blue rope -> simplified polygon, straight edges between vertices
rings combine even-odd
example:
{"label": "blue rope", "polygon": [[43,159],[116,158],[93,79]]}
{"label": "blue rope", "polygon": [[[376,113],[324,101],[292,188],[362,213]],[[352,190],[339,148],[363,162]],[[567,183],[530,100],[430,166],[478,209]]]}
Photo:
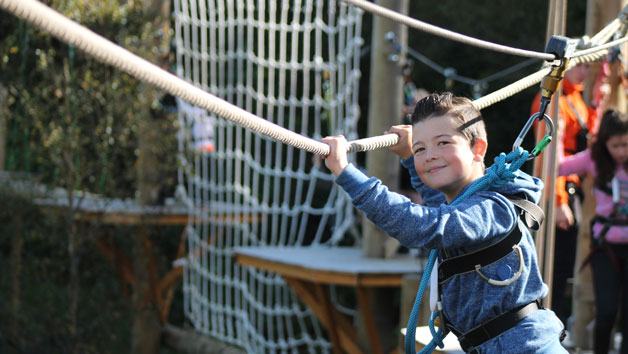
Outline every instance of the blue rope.
{"label": "blue rope", "polygon": [[[498,187],[502,186],[514,180],[515,174],[519,169],[527,160],[529,152],[519,147],[515,150],[507,154],[503,153],[496,157],[493,165],[487,169],[485,175],[480,178],[474,183],[458,198],[450,205],[455,205],[468,196],[481,190],[486,190],[489,186]],[[406,354],[416,354],[415,347],[416,326],[418,321],[419,310],[424,291],[427,286],[436,258],[438,254],[438,250],[431,250],[423,275],[415,301],[407,325],[405,341],[405,350]],[[429,327],[433,337],[429,344],[420,351],[419,354],[429,354],[433,352],[437,345],[443,349],[444,330],[439,329],[437,333],[434,329],[434,320],[439,312],[434,312],[430,318]],[[441,318],[442,324],[444,319]]]}

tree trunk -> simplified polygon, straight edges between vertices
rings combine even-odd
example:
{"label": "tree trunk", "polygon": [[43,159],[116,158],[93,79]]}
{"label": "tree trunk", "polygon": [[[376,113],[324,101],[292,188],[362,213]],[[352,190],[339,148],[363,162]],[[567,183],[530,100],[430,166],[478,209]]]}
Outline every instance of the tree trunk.
{"label": "tree trunk", "polygon": [[20,335],[20,324],[19,315],[21,312],[21,284],[20,280],[22,275],[22,260],[23,238],[23,230],[22,215],[17,213],[13,223],[12,245],[10,258],[11,270],[11,309],[9,323],[9,340],[13,342],[17,348],[21,348]]}
{"label": "tree trunk", "polygon": [[[156,305],[156,298],[153,293],[155,291],[153,279],[155,275],[151,273],[151,250],[146,251],[144,245],[149,242],[150,234],[145,225],[138,225],[132,254],[133,266],[136,282],[132,298],[135,315],[132,330],[132,352],[140,354],[154,354],[159,353],[161,324],[159,317],[159,311]],[[156,151],[159,143],[158,138],[158,130],[154,120],[148,117],[140,121],[138,171],[138,204],[142,206],[153,205],[157,203],[159,188],[159,163]]]}
{"label": "tree trunk", "polygon": [[[150,235],[145,226],[139,224],[133,250],[133,266],[136,279],[136,287],[133,292],[132,300],[135,312],[132,330],[132,352],[139,354],[158,354],[160,346],[161,328],[160,313],[155,295],[157,275],[152,256],[156,250],[150,250]],[[160,141],[160,117],[158,113],[154,113],[147,107],[139,123],[138,189],[138,204],[143,206],[158,204],[161,184]],[[164,37],[168,35],[170,4],[170,0],[152,0],[147,10],[153,14],[155,19],[154,28],[159,28]],[[157,100],[159,92],[151,87],[146,87],[147,94]],[[168,57],[166,52],[163,57],[155,58],[161,67],[166,66]],[[161,48],[163,39],[159,38],[155,40],[155,48]]]}
{"label": "tree trunk", "polygon": [[6,151],[6,117],[8,117],[8,110],[5,102],[8,95],[7,89],[0,85],[0,171],[5,171]]}

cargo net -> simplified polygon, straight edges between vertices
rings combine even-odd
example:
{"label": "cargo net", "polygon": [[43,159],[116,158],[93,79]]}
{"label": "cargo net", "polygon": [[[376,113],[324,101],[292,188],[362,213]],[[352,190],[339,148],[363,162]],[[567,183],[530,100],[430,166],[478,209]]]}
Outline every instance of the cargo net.
{"label": "cargo net", "polygon": [[[351,245],[357,242],[353,209],[346,195],[333,186],[333,176],[325,168],[320,157],[261,135],[179,100],[180,134],[180,195],[189,206],[188,235],[183,287],[185,315],[197,330],[225,342],[241,346],[248,352],[266,353],[277,352],[329,352],[331,348],[318,321],[278,275],[234,264],[232,248],[238,246]],[[362,10],[332,1],[291,1],[175,0],[177,76],[245,110],[300,134],[317,140],[324,136],[343,133],[349,140],[357,139],[359,63],[362,40],[360,36]]]}

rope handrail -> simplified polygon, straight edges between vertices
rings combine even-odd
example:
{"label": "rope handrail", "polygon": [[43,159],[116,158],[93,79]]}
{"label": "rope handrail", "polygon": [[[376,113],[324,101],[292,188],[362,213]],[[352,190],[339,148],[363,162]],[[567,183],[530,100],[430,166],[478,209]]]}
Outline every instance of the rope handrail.
{"label": "rope handrail", "polygon": [[[491,93],[473,101],[474,106],[480,110],[505,99],[535,84],[539,83],[542,79],[549,71],[549,67],[543,67],[538,71],[527,76]],[[595,46],[585,51],[576,52],[569,64],[568,69],[579,64],[593,62],[602,59],[608,52],[605,45],[600,44],[606,42],[611,37],[621,24],[619,19],[611,22],[596,34],[589,42]],[[626,40],[627,36],[618,40]]]}
{"label": "rope handrail", "polygon": [[394,11],[373,3],[363,0],[340,0],[342,1],[372,13],[422,31],[448,39],[474,46],[507,54],[540,59],[551,61],[556,59],[554,55],[542,52],[527,50],[511,47],[482,40],[458,33],[435,26]]}
{"label": "rope handrail", "polygon": [[623,37],[605,44],[582,50],[575,52],[572,57],[574,58],[584,56],[598,52],[605,49],[608,49],[621,44],[627,41],[628,41],[628,37]]}
{"label": "rope handrail", "polygon": [[[102,62],[125,72],[140,80],[155,86],[194,105],[256,132],[281,142],[309,152],[321,155],[328,155],[330,150],[328,145],[294,132],[268,121],[199,88],[147,61],[59,13],[46,5],[35,0],[0,0],[1,8],[49,33],[65,43],[72,45]],[[540,82],[546,69],[541,70],[473,102],[479,110],[513,95],[534,84]],[[353,152],[368,151],[395,145],[398,141],[398,137],[395,133],[350,141],[348,151]],[[591,62],[600,59],[608,51],[595,46],[596,54],[582,53],[570,63],[570,67],[578,63]],[[595,35],[600,42],[606,41],[613,33],[609,29],[613,23],[603,29],[605,35]],[[342,0],[350,3],[356,0]]]}
{"label": "rope handrail", "polygon": [[[72,45],[102,62],[108,64],[129,74],[140,80],[153,85],[196,106],[207,110],[230,121],[276,140],[303,150],[322,155],[328,155],[330,150],[328,145],[289,130],[244,110],[239,107],[205,91],[162,69],[66,17],[44,4],[34,0],[0,0],[1,8],[47,32],[65,43]],[[393,135],[355,140],[349,143],[349,152],[366,151],[393,145],[398,141],[398,137]]]}

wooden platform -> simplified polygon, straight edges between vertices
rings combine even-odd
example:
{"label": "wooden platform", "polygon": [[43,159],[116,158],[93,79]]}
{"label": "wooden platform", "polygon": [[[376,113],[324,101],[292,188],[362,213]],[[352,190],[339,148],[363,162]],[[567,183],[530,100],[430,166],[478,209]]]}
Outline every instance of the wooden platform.
{"label": "wooden platform", "polygon": [[328,296],[326,285],[338,285],[355,287],[359,305],[362,312],[369,339],[369,346],[372,353],[382,353],[382,347],[366,293],[366,287],[399,287],[402,283],[404,274],[420,273],[422,268],[417,258],[406,256],[392,259],[366,258],[359,248],[314,246],[310,247],[267,247],[234,247],[236,263],[280,274],[293,289],[304,303],[311,309],[321,323],[327,330],[335,353],[363,353],[357,341],[356,331],[352,324],[340,313],[336,310]]}

